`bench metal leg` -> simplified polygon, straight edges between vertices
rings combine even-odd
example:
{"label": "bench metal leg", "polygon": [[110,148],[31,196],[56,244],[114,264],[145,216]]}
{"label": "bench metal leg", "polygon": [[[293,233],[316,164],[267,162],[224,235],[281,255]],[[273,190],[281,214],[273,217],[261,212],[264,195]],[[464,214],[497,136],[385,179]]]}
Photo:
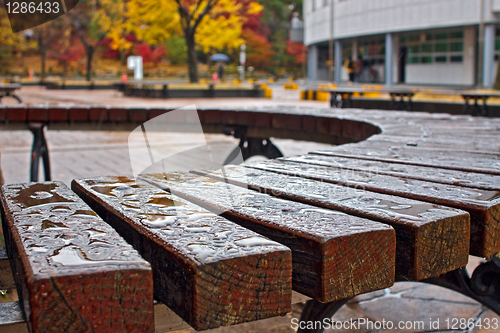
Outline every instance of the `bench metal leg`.
{"label": "bench metal leg", "polygon": [[2,99],[6,97],[11,97],[18,101],[19,104],[22,104],[22,100],[17,95],[13,94],[9,94],[11,93],[7,94],[0,94],[0,104],[2,104]]}
{"label": "bench metal leg", "polygon": [[461,268],[447,273],[435,278],[428,279],[422,282],[432,284],[450,289],[460,293],[473,299],[487,307],[500,316],[500,256],[498,253],[488,261],[479,265],[470,277],[466,270]]}
{"label": "bench metal leg", "polygon": [[46,125],[39,123],[29,123],[29,130],[34,134],[31,158],[30,181],[34,182],[38,181],[40,159],[42,159],[44,169],[45,181],[50,181],[51,177],[49,155],[47,144],[44,134],[44,129]]}
{"label": "bench metal leg", "polygon": [[227,135],[231,135],[240,140],[239,144],[230,154],[225,161],[224,165],[229,164],[236,159],[241,152],[244,161],[254,156],[263,156],[272,159],[282,157],[284,156],[279,149],[273,144],[269,138],[263,138],[247,137],[247,131],[246,127],[227,127],[222,130]]}
{"label": "bench metal leg", "polygon": [[[323,323],[323,319],[328,319],[334,316],[335,313],[352,298],[348,298],[346,299],[340,300],[328,303],[321,303],[315,300],[309,300],[306,304],[303,310],[300,318],[300,322],[304,323],[311,322],[319,322]],[[324,330],[321,328],[308,329],[299,327],[297,333],[322,333]]]}
{"label": "bench metal leg", "polygon": [[331,93],[330,96],[330,104],[331,108],[337,107],[337,95],[333,93]]}
{"label": "bench metal leg", "polygon": [[486,99],[484,99],[483,98],[481,107],[480,111],[480,115],[483,116],[487,116],[488,114],[488,109]]}
{"label": "bench metal leg", "polygon": [[17,96],[17,95],[13,94],[9,96],[17,100],[19,102],[17,103],[22,103],[21,99]]}
{"label": "bench metal leg", "polygon": [[333,107],[338,108],[343,108],[344,103],[342,94],[332,93],[331,96],[330,104],[333,109]]}
{"label": "bench metal leg", "polygon": [[[475,300],[490,309],[498,315],[500,315],[500,253],[491,258],[486,262],[479,265],[470,277],[465,268],[460,268],[437,277],[415,282],[431,284],[452,290],[458,292]],[[312,300],[307,302],[301,315],[300,321],[306,323],[320,321],[322,324],[324,319],[328,320],[334,316],[337,311],[351,299],[351,298],[329,303],[322,303]],[[322,333],[324,329],[299,329],[298,332],[303,333]],[[409,282],[406,280],[399,280],[396,282]]]}
{"label": "bench metal leg", "polygon": [[279,149],[273,144],[269,138],[245,138],[240,139],[239,146],[233,150],[225,161],[224,165],[230,164],[234,160],[235,160],[241,151],[242,156],[244,161],[245,161],[254,156],[263,156],[272,159],[276,158],[283,157],[283,155]]}

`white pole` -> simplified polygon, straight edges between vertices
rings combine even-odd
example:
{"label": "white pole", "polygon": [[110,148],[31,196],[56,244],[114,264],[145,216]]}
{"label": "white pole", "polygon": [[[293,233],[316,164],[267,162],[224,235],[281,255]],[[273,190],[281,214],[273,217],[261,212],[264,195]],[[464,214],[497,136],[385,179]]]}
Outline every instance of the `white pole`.
{"label": "white pole", "polygon": [[240,67],[241,65],[240,78],[241,82],[243,82],[245,77],[245,71],[246,55],[245,51],[246,49],[246,45],[244,44],[241,45],[240,58]]}

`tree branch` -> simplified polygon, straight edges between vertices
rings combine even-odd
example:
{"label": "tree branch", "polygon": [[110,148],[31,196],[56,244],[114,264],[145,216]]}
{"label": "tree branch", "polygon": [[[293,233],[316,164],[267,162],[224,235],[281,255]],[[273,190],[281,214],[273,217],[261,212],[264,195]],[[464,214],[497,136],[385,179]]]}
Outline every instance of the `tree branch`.
{"label": "tree branch", "polygon": [[205,15],[207,15],[213,7],[217,4],[219,0],[208,0],[207,3],[207,4],[203,12],[197,17],[193,26],[194,26],[194,30],[200,24]]}

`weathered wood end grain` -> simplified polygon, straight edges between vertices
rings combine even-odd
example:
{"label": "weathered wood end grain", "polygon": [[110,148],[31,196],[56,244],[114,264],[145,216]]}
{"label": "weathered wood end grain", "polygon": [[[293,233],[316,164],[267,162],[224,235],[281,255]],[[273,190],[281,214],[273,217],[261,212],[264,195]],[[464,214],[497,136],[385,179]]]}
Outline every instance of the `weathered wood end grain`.
{"label": "weathered wood end grain", "polygon": [[165,304],[197,330],[202,330],[262,319],[285,314],[291,311],[291,283],[292,273],[291,252],[288,248],[162,190],[146,184],[137,184],[133,179],[126,177],[101,177],[97,178],[73,181],[72,188],[79,195],[149,261],[153,268],[155,298]]}
{"label": "weathered wood end grain", "polygon": [[356,188],[362,188],[369,191],[422,201],[463,210],[469,212],[471,229],[470,244],[470,254],[482,257],[488,257],[500,251],[500,192],[438,183],[373,173],[349,170],[342,170],[337,168],[314,165],[308,163],[304,164],[290,163],[286,161],[273,161],[255,164],[255,167],[262,168],[272,171],[283,172],[321,181]]}
{"label": "weathered wood end grain", "polygon": [[350,297],[370,291],[382,289],[393,284],[395,276],[395,233],[391,227],[364,219],[329,210],[319,209],[313,206],[286,201],[236,186],[191,174],[169,173],[166,178],[163,174],[147,175],[145,179],[157,186],[213,211],[221,212],[223,216],[247,228],[266,236],[291,248],[293,261],[293,289],[323,302],[327,302]]}
{"label": "weathered wood end grain", "polygon": [[17,290],[31,332],[127,332],[154,332],[152,271],[148,263],[108,225],[68,188],[60,182],[49,183],[5,185],[1,189],[2,218],[9,257],[16,280]]}
{"label": "weathered wood end grain", "polygon": [[[224,180],[240,186],[249,187],[253,189],[289,200],[293,200],[326,208],[334,209],[358,216],[368,218],[391,225],[396,231],[397,240],[396,271],[397,275],[412,280],[419,280],[440,274],[466,265],[468,260],[469,238],[469,216],[466,212],[423,202],[387,195],[369,192],[361,188],[351,188],[268,171],[238,166],[227,166],[222,169],[205,172],[194,171],[219,180]],[[253,166],[275,166],[272,162],[261,162],[248,165]],[[281,162],[282,169],[287,170],[288,164]]]}

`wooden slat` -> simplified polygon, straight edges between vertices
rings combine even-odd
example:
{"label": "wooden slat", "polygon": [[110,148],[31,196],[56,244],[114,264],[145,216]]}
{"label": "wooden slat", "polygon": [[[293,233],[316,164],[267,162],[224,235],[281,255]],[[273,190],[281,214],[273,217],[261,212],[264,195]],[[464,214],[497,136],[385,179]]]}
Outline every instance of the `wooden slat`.
{"label": "wooden slat", "polygon": [[149,264],[109,226],[105,223],[61,182],[48,183],[4,185],[1,192],[2,218],[7,249],[16,281],[19,296],[31,332],[40,332],[52,327],[64,332],[93,331],[128,332],[131,327],[148,332],[154,332],[152,271]]}
{"label": "wooden slat", "polygon": [[271,161],[263,163],[255,163],[252,167],[274,171],[346,186],[361,188],[369,191],[398,196],[456,208],[469,212],[471,219],[471,225],[470,254],[483,257],[488,257],[500,251],[500,192],[469,188],[384,175],[357,171],[337,169],[314,165],[288,162]]}
{"label": "wooden slat", "polygon": [[127,177],[101,177],[99,178],[73,181],[72,188],[78,194],[148,260],[153,268],[155,298],[169,307],[197,330],[201,330],[283,315],[291,310],[291,277],[292,273],[291,252],[288,248],[179,198],[146,184],[136,184],[134,180]]}
{"label": "wooden slat", "polygon": [[28,331],[26,323],[24,319],[22,310],[19,302],[9,302],[5,303],[0,303],[0,329],[2,333],[27,333]]}
{"label": "wooden slat", "polygon": [[285,160],[294,162],[311,164],[365,172],[399,177],[433,182],[494,191],[500,191],[500,175],[495,175],[460,171],[440,168],[391,163],[361,159],[314,155],[301,155],[286,158]]}
{"label": "wooden slat", "polygon": [[478,153],[439,151],[440,150],[403,148],[393,149],[380,149],[356,147],[350,146],[351,147],[340,148],[333,151],[315,151],[310,154],[362,159],[392,163],[401,163],[411,165],[424,166],[449,169],[469,172],[473,172],[500,175],[500,155],[494,155]]}
{"label": "wooden slat", "polygon": [[15,288],[15,283],[8,258],[7,252],[5,247],[0,247],[0,290],[16,289]]}
{"label": "wooden slat", "polygon": [[390,135],[381,134],[370,138],[366,141],[381,143],[379,144],[402,144],[406,146],[422,148],[447,149],[455,149],[459,148],[463,151],[477,151],[500,152],[500,142],[497,135],[485,135],[463,136],[434,134],[430,137],[416,136]]}
{"label": "wooden slat", "polygon": [[323,302],[327,302],[354,296],[372,290],[378,290],[394,284],[395,236],[393,229],[385,225],[357,217],[298,203],[289,202],[250,190],[191,174],[169,173],[167,179],[163,174],[147,175],[146,179],[157,186],[211,210],[216,211],[235,222],[292,248],[293,268],[293,289]]}
{"label": "wooden slat", "polygon": [[327,183],[323,183],[298,177],[288,176],[256,169],[248,169],[238,166],[227,166],[222,170],[216,170],[204,174],[219,180],[224,179],[232,183],[242,186],[248,186],[253,189],[291,200],[294,200],[322,207],[340,210],[347,213],[376,220],[390,225],[395,228],[397,237],[396,273],[400,276],[413,280],[418,280],[439,275],[443,273],[465,265],[468,260],[469,238],[469,216],[466,212],[417,201],[365,191],[361,188],[355,189]]}

